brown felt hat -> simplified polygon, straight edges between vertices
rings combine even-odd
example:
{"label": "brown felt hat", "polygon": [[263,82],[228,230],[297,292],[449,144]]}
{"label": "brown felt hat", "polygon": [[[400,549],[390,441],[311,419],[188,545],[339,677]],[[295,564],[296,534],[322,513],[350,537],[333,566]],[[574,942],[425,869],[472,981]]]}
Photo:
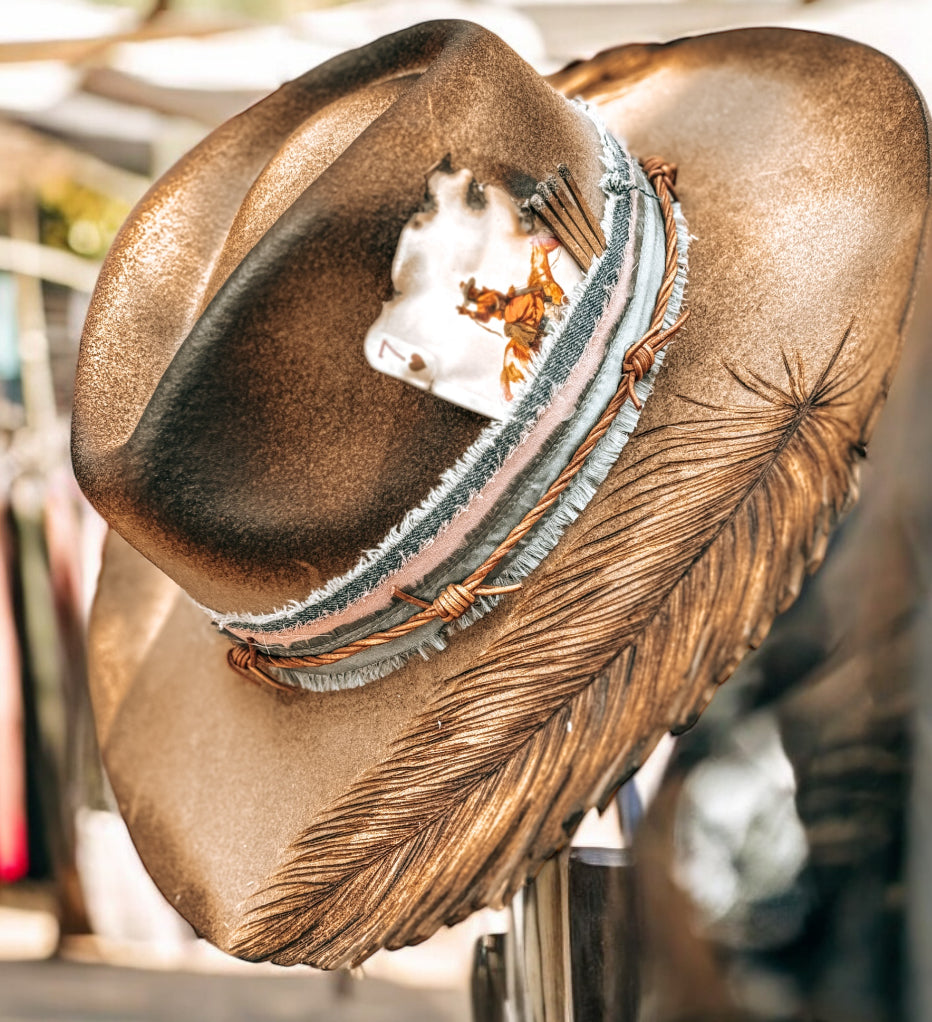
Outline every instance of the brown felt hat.
{"label": "brown felt hat", "polygon": [[[75,396],[73,457],[80,484],[111,526],[90,635],[92,691],[100,741],[113,788],[143,861],[168,899],[212,942],[243,957],[333,967],[421,939],[482,905],[502,903],[641,762],[664,731],[686,728],[822,557],[830,529],[855,497],[859,467],[897,359],[929,205],[929,144],[923,103],[903,71],[876,51],[838,38],[780,30],[752,30],[611,50],[544,80],[485,29],[441,21],[409,29],[327,62],[219,128],[159,181],[128,219],[103,268],[84,333]],[[501,349],[489,402],[513,401],[499,419],[457,403],[479,358],[448,369],[460,328]],[[532,244],[531,271],[457,277],[476,248],[483,271]]]}

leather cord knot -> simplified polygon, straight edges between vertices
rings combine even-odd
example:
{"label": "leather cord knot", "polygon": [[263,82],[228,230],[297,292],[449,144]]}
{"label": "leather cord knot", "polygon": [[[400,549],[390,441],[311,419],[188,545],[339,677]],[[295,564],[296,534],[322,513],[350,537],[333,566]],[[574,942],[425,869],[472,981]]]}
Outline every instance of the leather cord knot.
{"label": "leather cord knot", "polygon": [[623,375],[622,383],[626,396],[637,410],[641,411],[642,405],[635,391],[635,385],[652,369],[658,352],[662,350],[672,337],[679,330],[689,317],[689,310],[684,310],[675,322],[665,330],[655,327],[635,346],[629,349],[622,365]]}
{"label": "leather cord knot", "polygon": [[263,685],[268,685],[281,691],[293,691],[292,686],[281,683],[261,668],[258,663],[258,653],[256,641],[252,638],[246,638],[246,645],[236,645],[230,648],[227,653],[227,662],[234,671],[254,684]]}
{"label": "leather cord knot", "polygon": [[227,658],[230,665],[235,671],[245,677],[249,678],[253,669],[256,665],[256,654],[254,641],[248,641],[248,645],[244,646],[234,646],[228,652]]}
{"label": "leather cord knot", "polygon": [[474,604],[476,598],[474,594],[462,584],[456,583],[451,583],[436,597],[432,604],[438,615],[446,622],[456,620]]}
{"label": "leather cord knot", "polygon": [[655,358],[655,352],[647,343],[640,347],[629,351],[623,365],[624,372],[633,374],[635,381],[639,381],[652,369]]}
{"label": "leather cord knot", "polygon": [[662,180],[673,201],[677,201],[675,190],[677,174],[677,165],[664,161],[661,157],[653,156],[644,161],[642,165],[645,174],[655,187],[658,179]]}
{"label": "leather cord knot", "polygon": [[520,583],[502,586],[478,584],[479,579],[474,579],[471,583],[451,583],[431,602],[424,601],[405,592],[397,587],[393,588],[393,596],[426,610],[432,611],[433,615],[448,623],[458,619],[474,604],[478,596],[499,595],[516,591],[523,587]]}

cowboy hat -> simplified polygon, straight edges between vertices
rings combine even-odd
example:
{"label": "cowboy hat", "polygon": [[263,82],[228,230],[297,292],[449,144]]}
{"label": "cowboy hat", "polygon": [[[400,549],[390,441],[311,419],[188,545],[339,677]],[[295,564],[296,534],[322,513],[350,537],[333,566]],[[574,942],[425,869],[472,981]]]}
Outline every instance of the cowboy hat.
{"label": "cowboy hat", "polygon": [[[75,395],[73,452],[78,481],[112,526],[91,624],[90,673],[99,738],[117,799],[144,862],[167,898],[210,940],[242,957],[333,967],[421,939],[482,905],[502,903],[641,762],[664,731],[686,728],[822,557],[830,528],[855,497],[859,464],[895,366],[929,202],[929,147],[923,104],[903,71],[876,51],[836,38],[779,30],[752,30],[608,51],[544,81],[496,38],[475,25],[440,21],[408,29],[322,65],[218,129],[156,184],[128,220],[105,263],[84,331]],[[451,359],[462,328],[467,347],[494,335],[498,361]]]}

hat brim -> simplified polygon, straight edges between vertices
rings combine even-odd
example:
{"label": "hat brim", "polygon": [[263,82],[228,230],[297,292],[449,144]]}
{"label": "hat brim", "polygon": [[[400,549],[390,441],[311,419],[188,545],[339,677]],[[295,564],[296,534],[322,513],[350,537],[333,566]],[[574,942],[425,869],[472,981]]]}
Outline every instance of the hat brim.
{"label": "hat brim", "polygon": [[679,166],[678,192],[692,235],[688,295],[691,318],[676,340],[637,430],[597,495],[522,589],[451,641],[447,650],[352,691],[287,695],[256,687],[229,671],[226,643],[184,591],[114,534],[108,540],[90,631],[90,676],[101,747],[117,799],[145,865],[170,902],[209,940],[244,957],[332,967],[360,961],[379,947],[411,944],[482,905],[503,902],[569,835],[584,809],[603,802],[668,729],[687,727],[822,557],[828,532],[853,497],[860,460],[895,366],[925,226],[929,192],[929,143],[923,103],[901,68],[869,48],[835,38],[781,30],[749,30],[611,51],[555,76],[557,87],[590,97],[613,132],[640,158],[656,153]]}

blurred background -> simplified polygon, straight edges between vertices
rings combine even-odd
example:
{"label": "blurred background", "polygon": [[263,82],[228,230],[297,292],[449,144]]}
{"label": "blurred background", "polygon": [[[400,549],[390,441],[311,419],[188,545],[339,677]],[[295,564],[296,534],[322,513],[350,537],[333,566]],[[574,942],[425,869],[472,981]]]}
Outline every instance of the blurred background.
{"label": "blurred background", "polygon": [[[68,457],[71,390],[82,323],[102,258],[125,216],[153,180],[212,128],[280,84],[333,55],[429,17],[461,17],[487,25],[544,74],[610,46],[754,24],[776,24],[838,33],[869,43],[899,60],[926,95],[932,94],[932,0],[802,0],[619,2],[547,0],[327,3],[285,0],[0,0],[0,1021],[199,1019],[469,1020],[470,975],[476,938],[505,926],[503,914],[482,913],[417,948],[377,955],[358,975],[244,965],[206,946],[166,904],[143,871],[114,805],[97,754],[84,674],[84,633],[105,527],[76,490]],[[932,273],[924,273],[903,365],[865,467],[862,502],[833,540],[826,566],[690,733],[669,741],[621,799],[606,816],[586,818],[576,844],[612,847],[633,841],[638,910],[627,929],[641,989],[641,1020],[731,1019],[878,1022],[932,1019],[932,473],[932,415]]]}

